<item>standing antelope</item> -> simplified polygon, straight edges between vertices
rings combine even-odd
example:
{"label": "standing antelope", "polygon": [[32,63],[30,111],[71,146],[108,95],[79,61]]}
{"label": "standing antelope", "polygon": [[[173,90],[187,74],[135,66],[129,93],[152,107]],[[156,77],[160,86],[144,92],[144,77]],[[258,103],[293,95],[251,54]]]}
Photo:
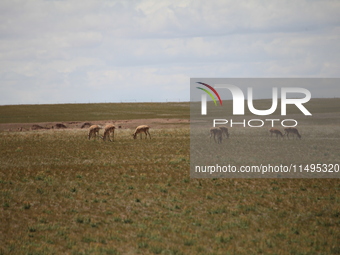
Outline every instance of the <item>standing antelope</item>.
{"label": "standing antelope", "polygon": [[281,131],[279,129],[275,128],[270,128],[269,131],[272,137],[273,134],[276,134],[277,139],[279,135],[282,137],[283,137],[283,135]]}
{"label": "standing antelope", "polygon": [[210,127],[210,140],[212,136],[214,137],[214,141],[216,142],[216,138],[215,138],[217,135],[217,142],[218,144],[222,143],[222,130],[220,128],[216,127],[212,127],[211,129]]}
{"label": "standing antelope", "polygon": [[90,126],[88,134],[88,138],[90,141],[90,139],[93,135],[96,139],[97,134],[99,137],[99,130],[103,127],[101,127],[98,125],[94,125]]}
{"label": "standing antelope", "polygon": [[229,135],[228,128],[223,126],[218,127],[220,128],[222,132],[222,136],[224,133],[225,137],[229,138]]}
{"label": "standing antelope", "polygon": [[144,132],[146,136],[145,139],[147,139],[148,134],[150,139],[151,139],[151,136],[149,132],[149,126],[145,125],[141,125],[137,127],[135,131],[132,135],[135,140],[138,133],[140,133],[140,139],[142,139],[142,133]]}
{"label": "standing antelope", "polygon": [[284,129],[285,133],[283,134],[286,135],[287,133],[287,137],[289,140],[289,135],[290,133],[295,134],[301,139],[301,136],[298,131],[295,127],[287,127],[285,128]]}
{"label": "standing antelope", "polygon": [[103,139],[104,141],[108,138],[109,141],[111,141],[110,136],[111,132],[113,135],[113,139],[114,141],[114,136],[115,126],[113,124],[109,124],[105,126],[104,130],[104,134]]}

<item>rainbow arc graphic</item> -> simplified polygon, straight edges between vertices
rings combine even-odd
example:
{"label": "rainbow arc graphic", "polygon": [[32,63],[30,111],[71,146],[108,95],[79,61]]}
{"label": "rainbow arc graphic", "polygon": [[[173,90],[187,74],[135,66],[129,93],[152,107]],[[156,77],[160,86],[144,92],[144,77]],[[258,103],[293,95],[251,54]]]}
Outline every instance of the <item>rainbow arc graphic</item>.
{"label": "rainbow arc graphic", "polygon": [[[205,83],[199,82],[197,82],[197,83],[205,86],[211,90],[216,96],[218,100],[220,105],[222,105],[222,101],[219,94],[218,93],[213,87]],[[214,95],[208,90],[204,88],[198,87],[196,88],[202,90],[205,92],[210,96],[216,106],[217,106],[217,101]]]}

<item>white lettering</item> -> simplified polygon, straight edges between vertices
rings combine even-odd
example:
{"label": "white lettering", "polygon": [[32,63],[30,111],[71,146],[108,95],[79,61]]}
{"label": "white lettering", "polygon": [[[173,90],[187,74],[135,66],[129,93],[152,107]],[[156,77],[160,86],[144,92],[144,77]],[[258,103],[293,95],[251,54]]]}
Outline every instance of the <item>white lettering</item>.
{"label": "white lettering", "polygon": [[229,89],[232,94],[233,100],[233,115],[244,115],[244,95],[241,89],[234,85],[228,84],[218,84],[214,86],[216,87],[214,88],[220,88]]}
{"label": "white lettering", "polygon": [[273,113],[276,110],[277,106],[277,96],[278,98],[277,88],[275,87],[273,88],[272,93],[272,99],[273,99],[271,108],[267,110],[258,110],[254,108],[253,103],[253,96],[252,89],[250,86],[248,89],[248,107],[251,112],[256,115],[269,115]]}
{"label": "white lettering", "polygon": [[242,123],[244,128],[246,126],[246,122],[244,118],[243,122],[233,122],[232,118],[230,121],[230,127],[233,127],[233,124],[238,124],[242,125]]}
{"label": "white lettering", "polygon": [[[281,115],[286,115],[286,105],[289,104],[294,104],[306,115],[313,115],[301,104],[304,103],[305,103],[309,101],[311,97],[311,93],[307,89],[301,88],[282,88],[281,91]],[[302,93],[306,95],[306,97],[305,98],[295,99],[287,99],[287,93]]]}
{"label": "white lettering", "polygon": [[223,125],[228,123],[228,120],[224,119],[214,119],[213,122],[213,127],[216,127],[216,125]]}
{"label": "white lettering", "polygon": [[[281,88],[281,115],[286,115],[287,109],[287,104],[292,104],[296,105],[298,109],[300,109],[303,114],[311,116],[312,114],[301,104],[308,102],[311,98],[311,94],[309,90],[303,88],[289,87],[287,88]],[[245,98],[243,93],[241,89],[234,85],[228,84],[218,84],[214,86],[217,89],[227,89],[231,92],[233,100],[233,115],[245,115],[244,104]],[[273,114],[277,108],[278,102],[278,88],[274,87],[272,89],[272,104],[270,109],[264,110],[259,110],[254,108],[253,101],[253,90],[250,86],[248,89],[248,107],[249,111],[255,115],[263,116]],[[201,101],[201,115],[207,115],[207,99],[206,94],[202,94]],[[305,98],[292,99],[288,99],[287,96],[288,93],[301,93],[305,95]],[[238,122],[233,124],[239,124]]]}
{"label": "white lettering", "polygon": [[[297,126],[298,122],[296,120],[292,119],[286,119],[281,121],[281,125],[284,127],[293,127]],[[287,121],[290,121],[295,123],[295,125],[289,125],[291,126],[287,125],[286,125],[283,123]]]}
{"label": "white lettering", "polygon": [[[265,124],[264,123],[262,120],[258,119],[252,119],[248,121],[248,126],[251,127],[261,127]],[[261,124],[260,125],[256,126],[249,124],[252,122],[256,122],[254,121],[261,122]]]}
{"label": "white lettering", "polygon": [[274,127],[274,121],[280,121],[280,119],[267,119],[264,121],[271,121],[272,123],[271,122],[271,127]]}
{"label": "white lettering", "polygon": [[[213,119],[213,127],[215,127],[219,125],[225,125],[229,123],[230,123],[230,127],[232,127],[236,125],[241,125],[244,127],[248,126],[249,127],[263,127],[265,123],[265,122],[269,122],[272,128],[273,126],[274,128],[274,122],[276,121],[280,123],[282,127],[294,127],[298,125],[298,121],[294,119],[283,119],[282,121],[279,119],[267,119],[263,120],[259,119],[251,119],[247,121],[244,118],[243,121],[235,121],[232,119],[229,120],[225,119]],[[293,123],[289,125],[289,122],[291,122]],[[288,125],[287,123],[288,121]]]}

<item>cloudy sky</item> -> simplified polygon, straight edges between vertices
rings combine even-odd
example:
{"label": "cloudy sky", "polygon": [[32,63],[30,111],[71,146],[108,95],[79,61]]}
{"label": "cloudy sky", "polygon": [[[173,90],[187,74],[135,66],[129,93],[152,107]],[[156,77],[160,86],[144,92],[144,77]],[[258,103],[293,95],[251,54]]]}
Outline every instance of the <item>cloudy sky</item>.
{"label": "cloudy sky", "polygon": [[[269,1],[183,0],[179,1],[167,0],[132,0],[126,1],[110,0],[0,0],[0,105],[15,104],[85,103],[104,102],[141,102],[190,101],[189,85],[191,77],[340,77],[340,1],[311,0],[289,1]],[[320,92],[319,96],[328,96]]]}

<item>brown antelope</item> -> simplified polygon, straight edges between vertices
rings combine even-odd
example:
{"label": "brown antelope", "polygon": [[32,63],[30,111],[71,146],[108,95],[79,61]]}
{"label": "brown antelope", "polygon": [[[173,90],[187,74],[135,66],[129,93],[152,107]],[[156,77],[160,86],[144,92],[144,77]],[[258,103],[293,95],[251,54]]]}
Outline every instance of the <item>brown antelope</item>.
{"label": "brown antelope", "polygon": [[218,127],[222,130],[222,136],[224,133],[225,137],[229,138],[229,135],[228,128],[223,126]]}
{"label": "brown antelope", "polygon": [[281,131],[279,129],[275,128],[270,128],[269,131],[272,137],[273,134],[275,134],[278,139],[279,134],[282,138],[283,136],[283,135]]}
{"label": "brown antelope", "polygon": [[289,136],[290,132],[292,134],[296,134],[298,138],[302,139],[301,138],[301,136],[298,131],[297,128],[293,127],[288,127],[284,128],[285,133],[283,134],[288,136],[287,137],[289,140]]}
{"label": "brown antelope", "polygon": [[90,126],[88,134],[88,138],[90,141],[90,139],[93,135],[96,139],[97,134],[99,137],[99,130],[103,127],[101,127],[98,125],[94,125]]}
{"label": "brown antelope", "polygon": [[210,140],[213,135],[213,137],[215,142],[216,142],[216,138],[215,138],[217,135],[217,142],[218,144],[222,143],[222,130],[220,128],[216,127],[212,127],[211,129],[210,127]]}
{"label": "brown antelope", "polygon": [[114,141],[114,136],[115,126],[113,124],[110,124],[106,125],[104,129],[104,133],[103,137],[102,137],[104,141],[107,139],[110,141],[111,141],[110,136],[111,132],[113,135],[113,139]]}
{"label": "brown antelope", "polygon": [[144,138],[147,139],[148,134],[150,139],[151,139],[151,136],[149,132],[149,126],[145,125],[140,125],[142,126],[138,126],[135,131],[132,135],[135,140],[136,138],[138,133],[140,133],[140,139],[142,139],[142,133],[145,133],[146,137]]}

